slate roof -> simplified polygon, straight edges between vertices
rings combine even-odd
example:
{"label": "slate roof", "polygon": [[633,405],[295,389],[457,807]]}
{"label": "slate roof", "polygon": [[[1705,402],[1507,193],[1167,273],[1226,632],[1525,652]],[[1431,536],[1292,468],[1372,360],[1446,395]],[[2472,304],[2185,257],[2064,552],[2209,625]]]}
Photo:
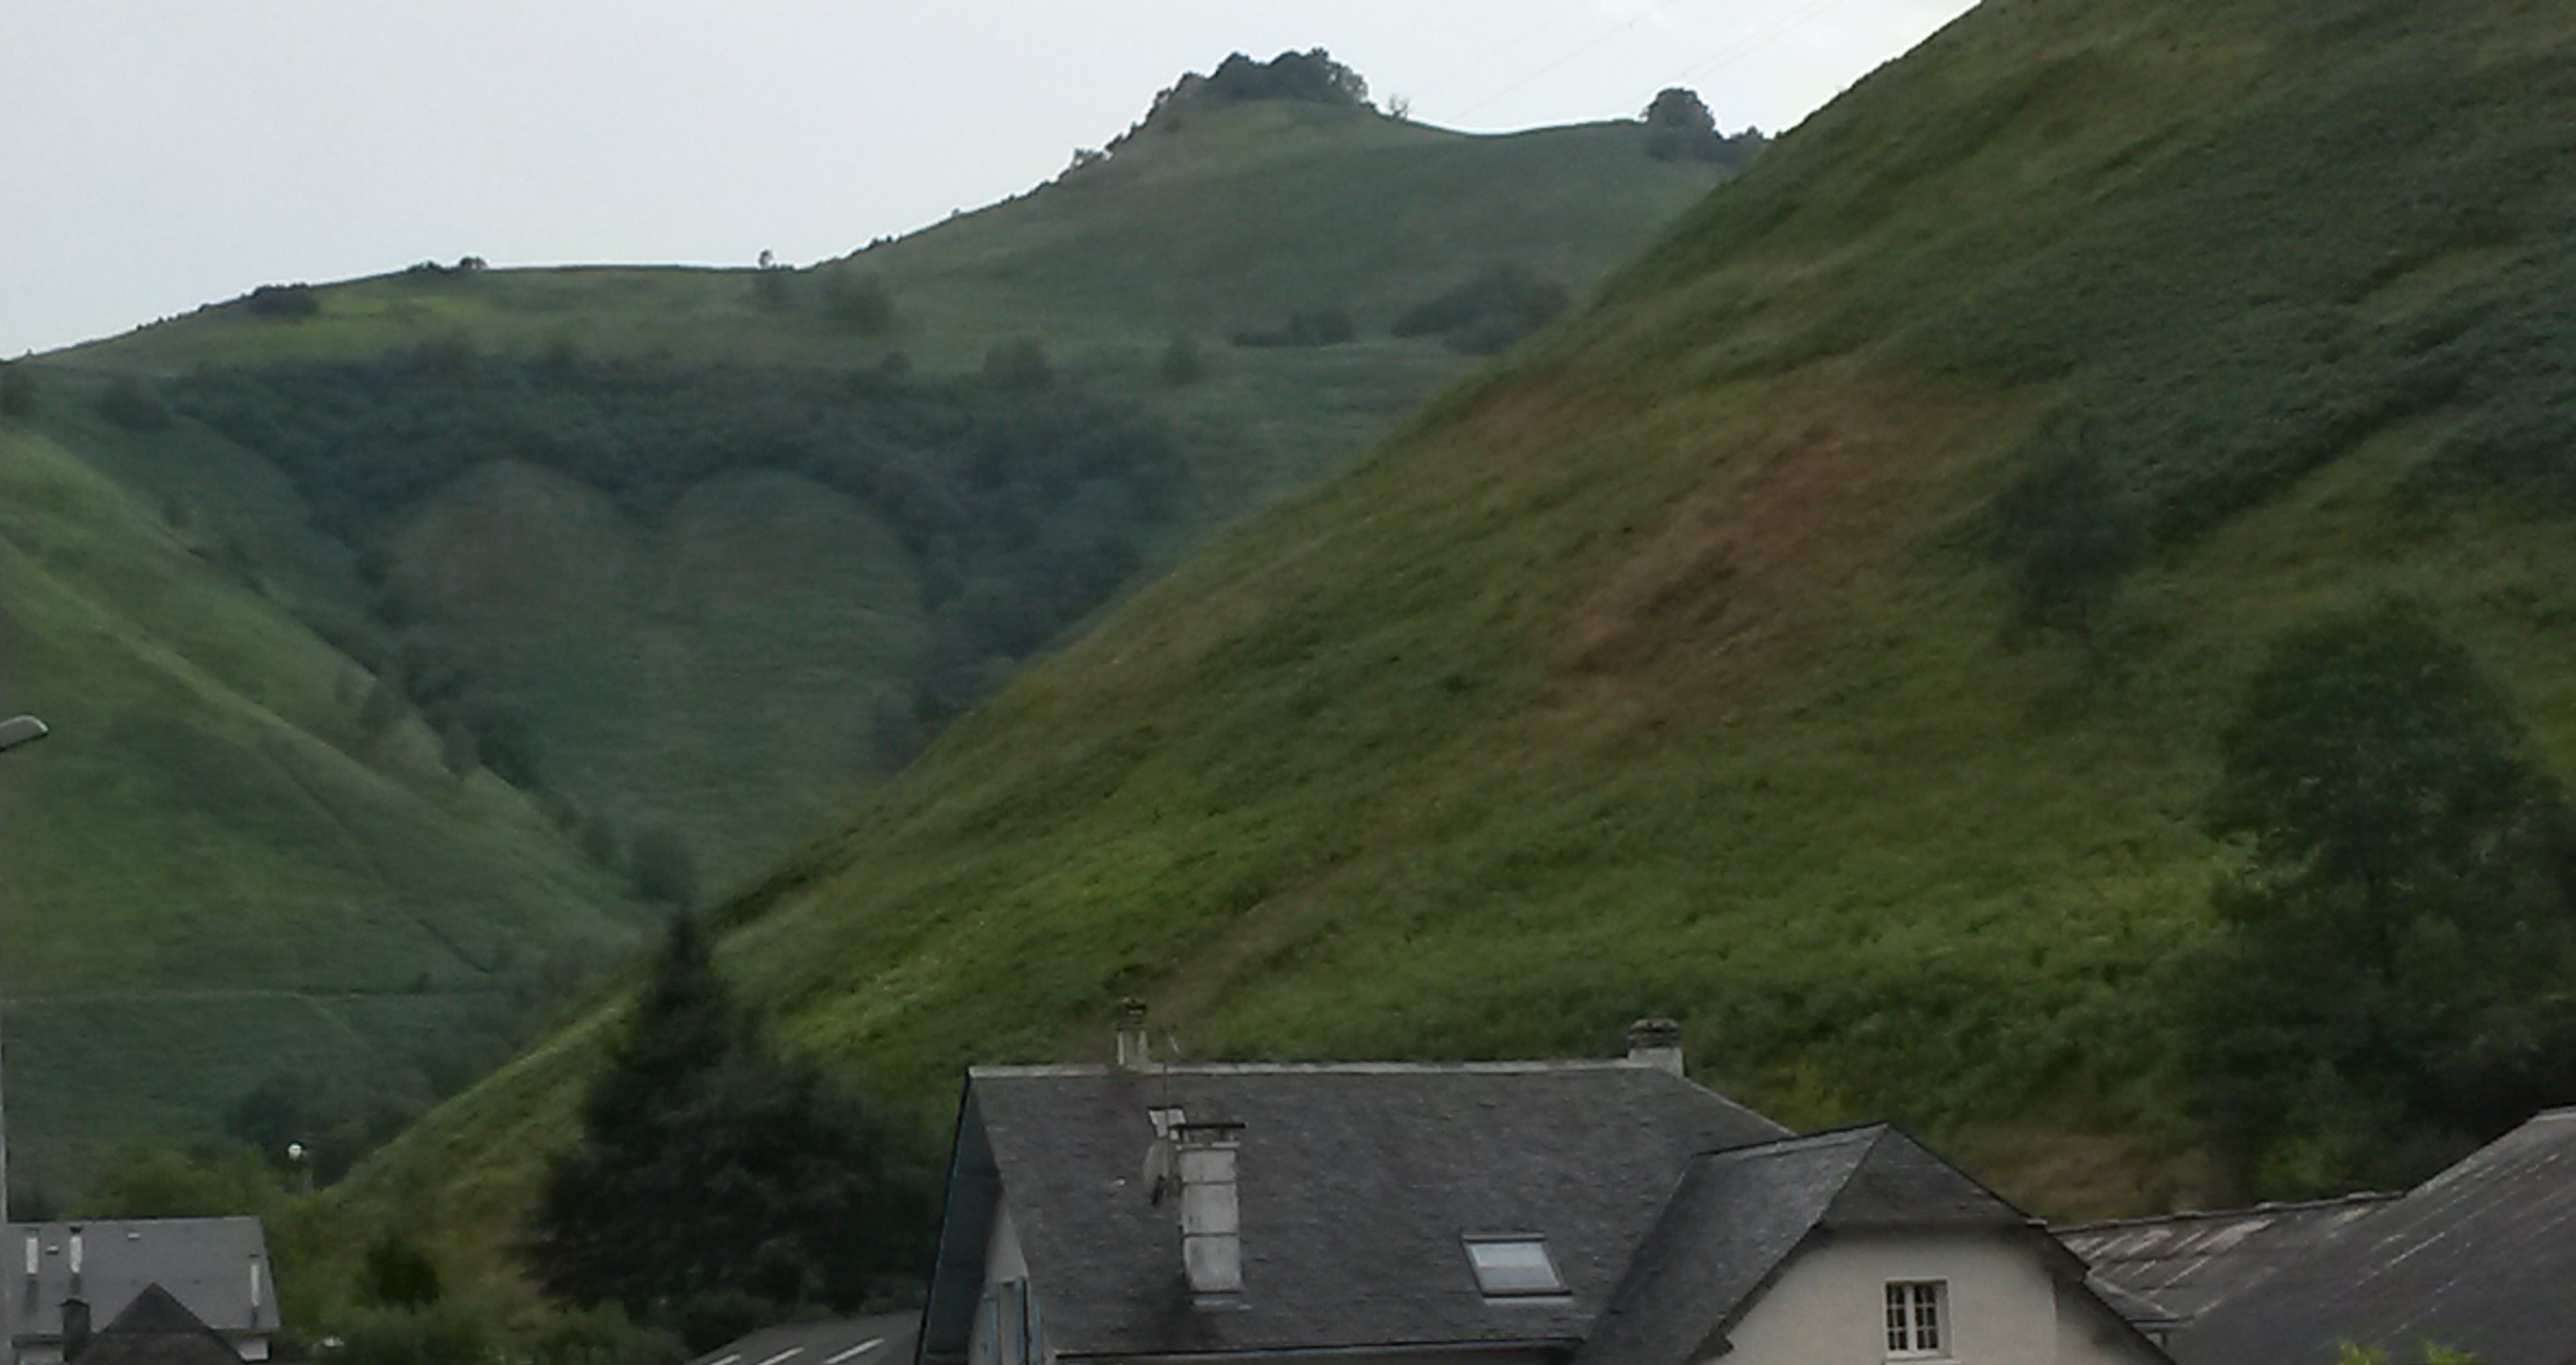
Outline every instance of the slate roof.
{"label": "slate roof", "polygon": [[[62,1302],[72,1295],[69,1280],[69,1240],[75,1228],[83,1235],[83,1259],[80,1296],[92,1306],[94,1322],[112,1321],[150,1285],[160,1285],[202,1323],[231,1336],[274,1334],[279,1324],[262,1224],[253,1216],[8,1224],[6,1245],[0,1245],[0,1283],[13,1297],[15,1333],[22,1340],[59,1340]],[[37,1239],[37,1273],[31,1280],[24,1273],[24,1247],[29,1236]]]}
{"label": "slate roof", "polygon": [[2269,1204],[2250,1209],[2112,1221],[2057,1229],[2059,1239],[2109,1285],[2163,1308],[2172,1319],[2187,1321],[2264,1282],[2282,1270],[2301,1264],[2321,1240],[2396,1199],[2397,1195],[2373,1193],[2311,1203]]}
{"label": "slate roof", "polygon": [[[1455,1065],[1179,1066],[1148,1074],[1101,1067],[975,1069],[970,1076],[922,1359],[937,1362],[962,1356],[974,1289],[995,1189],[1006,1188],[1051,1347],[1065,1357],[1432,1344],[1573,1343],[1602,1309],[1695,1155],[1786,1137],[1778,1124],[1664,1070],[1625,1061]],[[1172,1209],[1149,1202],[1141,1175],[1153,1137],[1148,1106],[1178,1106],[1190,1122],[1242,1123],[1238,1172],[1245,1288],[1240,1308],[1194,1312]],[[1471,1234],[1542,1235],[1569,1293],[1495,1303],[1479,1293],[1460,1239]]]}
{"label": "slate roof", "polygon": [[2184,1365],[2305,1365],[2336,1360],[2338,1342],[2348,1340],[2410,1355],[2426,1340],[2469,1351],[2487,1365],[2565,1365],[2576,1358],[2576,1108],[2543,1114],[2396,1200],[2324,1232],[2268,1279],[2220,1303],[2173,1338],[2173,1354]]}
{"label": "slate roof", "polygon": [[695,1358],[689,1365],[891,1365],[911,1359],[920,1323],[919,1313],[896,1313],[784,1325],[760,1330]]}
{"label": "slate roof", "polygon": [[243,1358],[224,1337],[190,1311],[166,1289],[154,1283],[143,1288],[109,1324],[94,1335],[87,1347],[69,1365],[243,1365]]}
{"label": "slate roof", "polygon": [[1692,1161],[1653,1231],[1639,1249],[1618,1294],[1573,1358],[1573,1365],[1672,1365],[1722,1354],[1725,1334],[1795,1256],[1820,1233],[1905,1228],[2025,1229],[2027,1218],[1906,1136],[1884,1124],[1707,1154]]}

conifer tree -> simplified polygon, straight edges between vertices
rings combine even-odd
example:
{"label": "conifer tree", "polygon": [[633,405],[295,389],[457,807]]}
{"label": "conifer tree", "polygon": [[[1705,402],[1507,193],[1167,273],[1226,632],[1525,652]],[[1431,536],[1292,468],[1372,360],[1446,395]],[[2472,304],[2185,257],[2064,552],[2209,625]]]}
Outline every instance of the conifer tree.
{"label": "conifer tree", "polygon": [[864,1103],[811,1066],[782,1057],[765,1040],[759,1019],[732,999],[716,969],[706,935],[693,916],[675,915],[661,959],[608,1066],[584,1099],[579,1146],[553,1161],[542,1189],[529,1251],[537,1275],[554,1295],[584,1307],[612,1301],[640,1320],[668,1324],[691,1336],[693,1325],[727,1317],[710,1304],[771,1318],[801,1310],[855,1311],[892,1278],[916,1273],[930,1205],[925,1180],[897,1137]]}

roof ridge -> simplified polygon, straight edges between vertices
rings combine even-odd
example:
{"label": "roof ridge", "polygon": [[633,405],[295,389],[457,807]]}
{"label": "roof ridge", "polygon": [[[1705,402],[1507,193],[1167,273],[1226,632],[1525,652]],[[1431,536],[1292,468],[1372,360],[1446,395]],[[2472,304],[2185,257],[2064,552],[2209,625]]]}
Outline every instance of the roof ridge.
{"label": "roof ridge", "polygon": [[1837,1128],[1715,1149],[1699,1154],[1703,1157],[1720,1156],[1755,1157],[1781,1155],[1846,1143],[1868,1134],[1873,1142],[1895,1130],[1891,1124],[1880,1121]]}
{"label": "roof ridge", "polygon": [[2186,1209],[2160,1214],[2140,1215],[2050,1226],[2051,1232],[2063,1235],[2189,1221],[2202,1221],[2304,1211],[2348,1205],[2359,1205],[2389,1202],[2402,1198],[2404,1191],[2353,1191],[2340,1195],[2293,1201],[2266,1201],[2252,1205],[2223,1209]]}

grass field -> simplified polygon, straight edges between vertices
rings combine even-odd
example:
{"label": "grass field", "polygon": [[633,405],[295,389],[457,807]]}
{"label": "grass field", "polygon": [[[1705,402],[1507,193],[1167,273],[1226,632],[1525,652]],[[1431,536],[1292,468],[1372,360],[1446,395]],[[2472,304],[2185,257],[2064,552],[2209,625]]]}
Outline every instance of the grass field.
{"label": "grass field", "polygon": [[[1797,1123],[1901,1119],[2040,1212],[2097,1215],[2229,1197],[2190,1112],[2180,985],[2227,857],[2198,828],[2220,728],[2266,643],[2321,611],[2395,588],[2429,600],[2508,686],[2560,770],[2576,770],[2576,564],[2558,502],[2576,427],[2567,389],[2576,188],[2562,133],[2576,118],[2576,17],[2517,2],[1993,0],[1796,131],[1553,332],[1465,384],[1348,473],[1197,554],[949,734],[843,837],[813,846],[727,908],[723,963],[805,1045],[936,1122],[965,1063],[1103,1055],[1115,1001],[1143,994],[1201,1056],[1482,1056],[1603,1052],[1637,1014],[1683,1017],[1697,1075]],[[425,1121],[349,1195],[352,1211],[452,1209],[443,1244],[488,1266],[540,1142],[560,1136],[596,1018]],[[2027,625],[2017,566],[2061,526],[2012,521],[2013,490],[2066,461],[2099,477],[2057,516],[2121,528],[2131,546],[2075,629]]]}

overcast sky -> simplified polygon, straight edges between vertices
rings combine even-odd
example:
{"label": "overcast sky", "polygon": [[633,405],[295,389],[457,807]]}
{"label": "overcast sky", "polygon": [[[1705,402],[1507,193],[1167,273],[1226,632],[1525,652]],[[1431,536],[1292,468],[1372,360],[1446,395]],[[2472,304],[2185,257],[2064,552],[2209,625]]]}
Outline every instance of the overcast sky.
{"label": "overcast sky", "polygon": [[476,253],[499,265],[575,262],[751,262],[764,248],[801,265],[1017,192],[1120,133],[1182,70],[1207,70],[1229,53],[1326,47],[1426,123],[1488,131],[1632,114],[1667,83],[1700,89],[1726,128],[1783,129],[1972,5],[1970,0],[1297,0],[390,0],[14,0],[0,6],[0,357],[106,335],[271,281],[339,279]]}

